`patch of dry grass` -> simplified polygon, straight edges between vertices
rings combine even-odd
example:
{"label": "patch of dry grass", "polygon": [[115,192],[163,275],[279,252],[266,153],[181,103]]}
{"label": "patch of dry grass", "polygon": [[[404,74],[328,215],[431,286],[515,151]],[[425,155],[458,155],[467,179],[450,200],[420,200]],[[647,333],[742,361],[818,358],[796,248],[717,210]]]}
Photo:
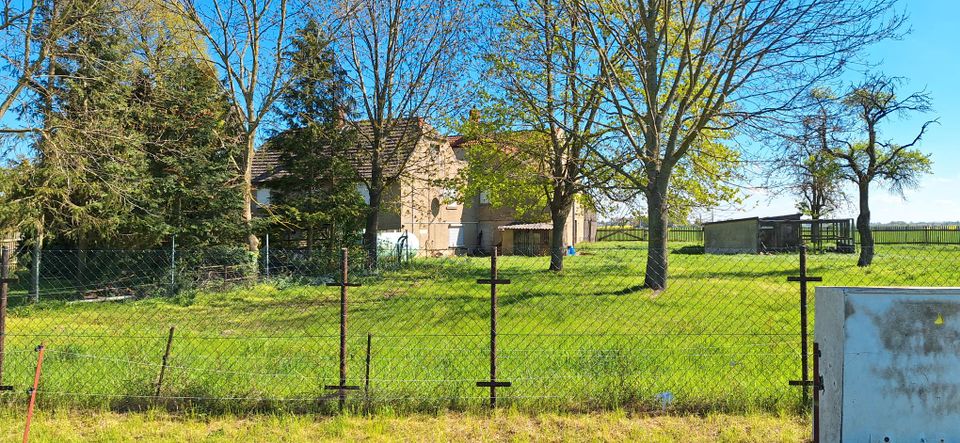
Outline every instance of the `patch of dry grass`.
{"label": "patch of dry grass", "polygon": [[[531,415],[503,410],[493,415],[449,413],[434,415],[377,416],[373,417],[349,416],[336,417],[299,415],[210,416],[169,414],[165,412],[123,413],[100,411],[59,409],[55,411],[40,411],[35,418],[31,442],[104,442],[127,441],[150,442],[158,441],[185,442],[282,441],[288,442],[313,441],[478,441],[495,442],[557,441],[732,442],[804,442],[809,434],[809,421],[795,416],[752,415],[664,416],[632,416],[622,412],[583,414],[543,414]],[[3,408],[0,412],[0,441],[20,441],[23,427],[22,411]]]}

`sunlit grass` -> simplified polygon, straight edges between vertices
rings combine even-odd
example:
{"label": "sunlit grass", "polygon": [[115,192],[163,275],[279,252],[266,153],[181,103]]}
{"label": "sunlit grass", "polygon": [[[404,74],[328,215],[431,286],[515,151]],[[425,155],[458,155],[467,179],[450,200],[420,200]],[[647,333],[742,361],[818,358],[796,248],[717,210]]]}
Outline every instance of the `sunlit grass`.
{"label": "sunlit grass", "polygon": [[[564,272],[548,272],[546,257],[500,257],[500,276],[513,282],[500,288],[498,376],[514,386],[500,389],[500,404],[524,410],[596,410],[609,409],[736,412],[801,410],[799,391],[787,382],[800,377],[799,296],[796,284],[785,280],[798,272],[795,254],[714,256],[695,253],[697,248],[672,246],[669,289],[655,293],[642,287],[646,251],[640,243],[582,245],[577,256],[566,258]],[[32,380],[37,344],[45,342],[49,351],[44,367],[40,404],[141,409],[153,405],[178,408],[194,406],[205,411],[332,411],[336,405],[323,386],[338,383],[339,288],[279,278],[253,286],[190,292],[135,301],[72,304],[54,301],[12,308],[8,319],[7,356],[4,378],[21,392]],[[405,268],[357,279],[363,286],[350,288],[348,384],[365,386],[367,338],[371,339],[369,391],[352,391],[348,405],[353,410],[389,407],[392,411],[480,410],[489,392],[475,383],[489,378],[489,286],[475,284],[489,272],[489,258],[417,259]],[[810,255],[810,274],[824,277],[824,285],[960,286],[960,247],[883,247],[871,268],[856,268],[854,255],[832,254]],[[153,398],[169,326],[177,328],[160,399]],[[21,394],[3,394],[11,402]]]}

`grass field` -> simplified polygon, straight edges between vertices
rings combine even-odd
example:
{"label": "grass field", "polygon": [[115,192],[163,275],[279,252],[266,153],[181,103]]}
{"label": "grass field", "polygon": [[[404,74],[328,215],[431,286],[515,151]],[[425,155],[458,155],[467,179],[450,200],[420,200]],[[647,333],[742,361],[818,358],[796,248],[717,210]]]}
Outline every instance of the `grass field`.
{"label": "grass field", "polygon": [[[299,415],[208,416],[192,414],[173,414],[157,411],[121,414],[102,411],[57,410],[38,414],[32,426],[31,442],[147,442],[322,441],[460,441],[483,442],[566,441],[723,442],[798,442],[808,440],[809,423],[794,416],[755,415],[745,416],[715,415],[701,416],[635,416],[620,412],[581,414],[542,414],[530,415],[507,411],[492,415],[450,413],[430,415],[379,416],[373,418],[358,416],[322,417]],[[17,410],[0,409],[0,441],[20,441],[23,428],[23,413]]]}
{"label": "grass field", "polygon": [[[786,383],[800,376],[798,286],[785,278],[798,273],[796,255],[705,256],[689,245],[675,245],[671,256],[669,289],[658,294],[642,288],[645,251],[640,243],[605,243],[581,246],[581,255],[567,258],[563,273],[548,272],[545,257],[501,257],[499,274],[513,283],[500,289],[498,377],[514,384],[499,390],[502,405],[528,411],[637,410],[752,412],[800,411],[799,391]],[[217,288],[135,301],[73,304],[51,301],[34,306],[16,306],[9,310],[5,382],[15,384],[18,393],[0,394],[9,403],[21,402],[23,389],[31,382],[38,343],[45,342],[48,350],[40,393],[40,406],[136,409],[159,405],[174,408],[197,407],[205,411],[331,411],[336,402],[316,400],[331,393],[322,387],[338,382],[339,289],[304,280],[276,279],[253,286],[221,290]],[[365,386],[367,334],[371,339],[369,391],[351,392],[350,407],[358,410],[368,405],[383,413],[448,410],[477,411],[485,404],[487,391],[474,385],[489,377],[489,287],[475,284],[489,272],[488,258],[417,259],[407,267],[360,279],[362,286],[350,288],[348,384]],[[810,256],[810,274],[822,276],[826,285],[960,286],[960,247],[881,247],[874,267],[856,268],[854,255],[827,254]],[[152,398],[169,327],[177,327],[160,399]]]}

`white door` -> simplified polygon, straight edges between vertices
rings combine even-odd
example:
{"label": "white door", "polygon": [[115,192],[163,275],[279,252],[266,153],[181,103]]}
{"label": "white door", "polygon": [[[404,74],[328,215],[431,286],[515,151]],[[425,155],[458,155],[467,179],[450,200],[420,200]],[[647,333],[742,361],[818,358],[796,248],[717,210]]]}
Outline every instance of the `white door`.
{"label": "white door", "polygon": [[448,229],[448,246],[451,248],[463,247],[465,243],[464,240],[464,236],[463,227],[459,225],[451,225]]}

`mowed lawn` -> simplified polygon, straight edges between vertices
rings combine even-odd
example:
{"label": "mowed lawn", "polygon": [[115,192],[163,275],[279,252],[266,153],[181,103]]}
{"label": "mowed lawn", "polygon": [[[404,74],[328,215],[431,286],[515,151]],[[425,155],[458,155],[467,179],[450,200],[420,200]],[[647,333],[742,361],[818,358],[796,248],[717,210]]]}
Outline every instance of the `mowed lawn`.
{"label": "mowed lawn", "polygon": [[[500,276],[512,282],[499,288],[498,378],[513,385],[498,389],[499,405],[520,410],[580,411],[585,410],[766,412],[802,410],[799,391],[787,381],[800,378],[799,287],[785,278],[798,273],[796,254],[703,256],[694,245],[672,244],[669,289],[658,293],[642,288],[645,257],[643,243],[582,244],[577,256],[566,258],[564,272],[549,272],[546,257],[500,257]],[[15,306],[9,310],[5,383],[16,385],[16,393],[0,394],[9,403],[19,403],[32,377],[40,341],[47,345],[40,396],[41,407],[141,408],[158,405],[172,408],[195,407],[205,411],[333,411],[337,405],[323,386],[338,384],[339,289],[320,278],[276,278],[253,286],[196,291],[135,301],[68,304],[52,301],[33,306]],[[420,258],[402,268],[356,279],[362,286],[349,288],[347,383],[361,388],[349,393],[348,407],[356,411],[368,408],[385,413],[483,409],[489,392],[475,383],[489,378],[490,287],[475,283],[489,274],[489,258]],[[823,277],[825,285],[960,286],[960,247],[880,247],[874,267],[856,268],[856,255],[812,254],[809,273]],[[153,396],[170,326],[176,329],[159,400]]]}
{"label": "mowed lawn", "polygon": [[[458,413],[362,416],[260,415],[225,415],[172,414],[153,410],[142,413],[117,413],[101,411],[81,411],[66,409],[39,413],[32,424],[31,442],[217,442],[256,441],[314,442],[319,441],[460,441],[483,442],[564,441],[723,442],[794,442],[809,441],[810,427],[808,420],[795,416],[758,415],[738,416],[712,414],[705,416],[637,416],[620,411],[576,414],[526,414],[507,410],[492,415]],[[19,441],[23,431],[23,412],[10,409],[0,409],[0,441]]]}

